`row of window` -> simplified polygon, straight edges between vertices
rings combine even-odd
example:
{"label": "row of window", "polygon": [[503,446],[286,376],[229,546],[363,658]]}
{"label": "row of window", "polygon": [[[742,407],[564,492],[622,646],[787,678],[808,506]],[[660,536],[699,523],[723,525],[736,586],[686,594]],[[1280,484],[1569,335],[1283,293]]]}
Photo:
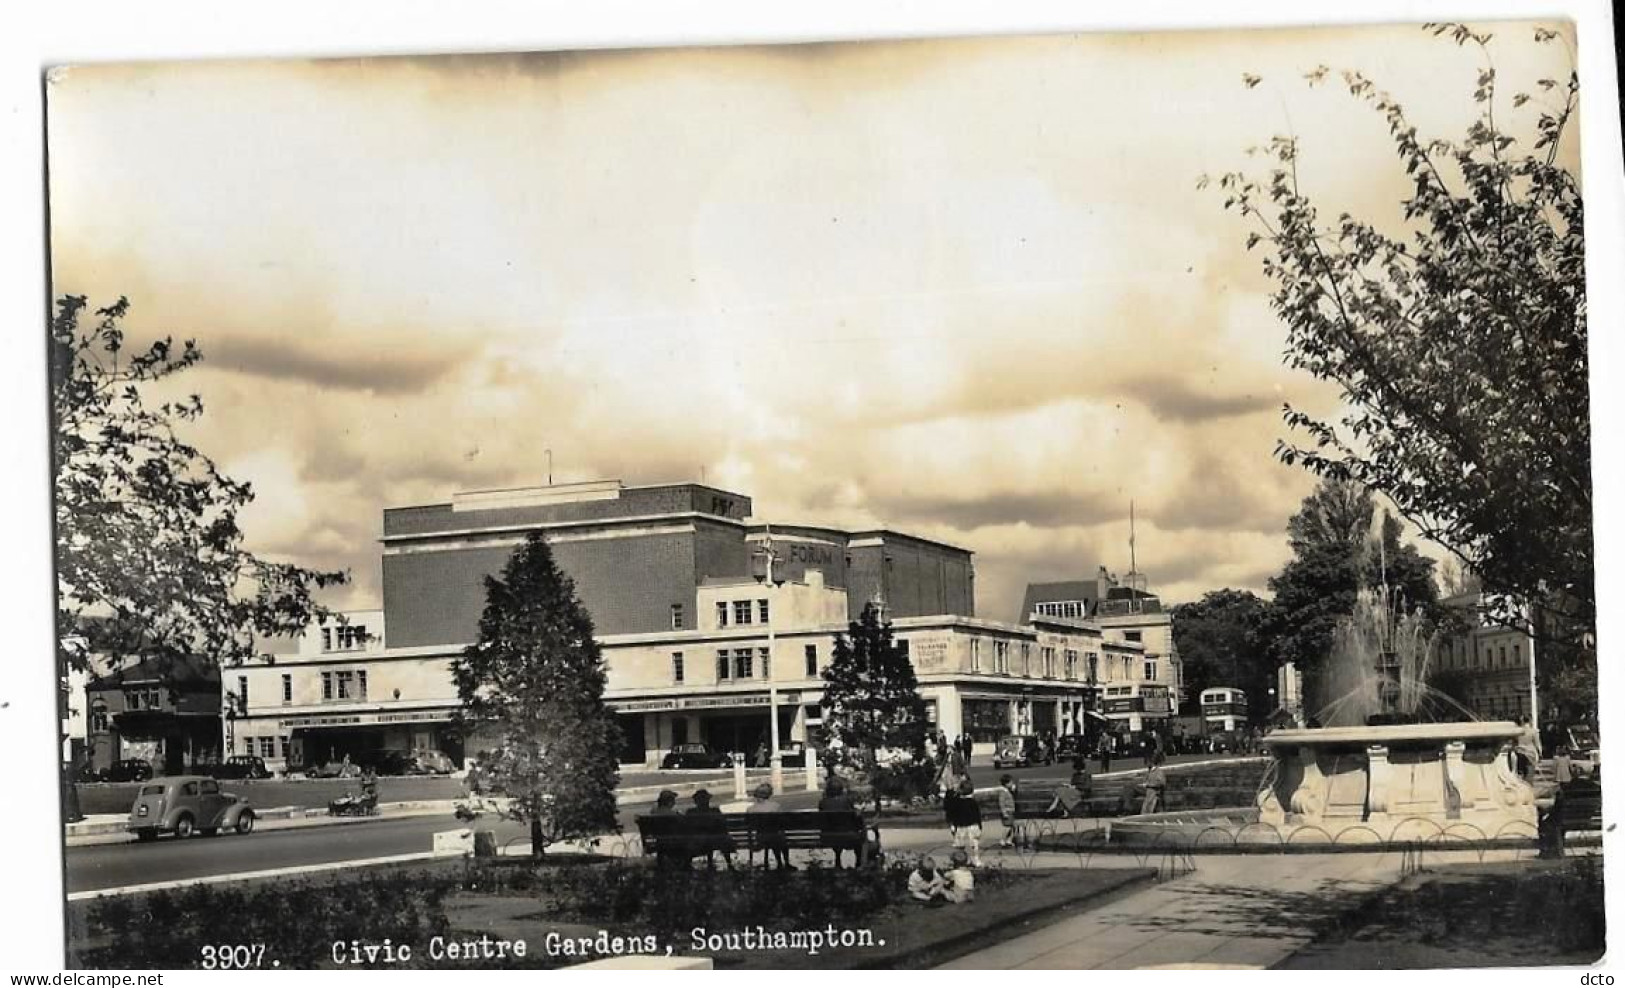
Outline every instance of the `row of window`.
{"label": "row of window", "polygon": [[[723,601],[716,602],[716,622],[718,629],[730,626],[730,618],[734,626],[745,626],[755,624],[766,625],[770,623],[770,605],[767,599]],[[681,615],[681,605],[673,605],[674,621],[674,629],[682,626],[676,622]]]}
{"label": "row of window", "polygon": [[371,639],[366,626],[358,624],[351,624],[338,628],[323,627],[321,631],[323,652],[362,650]]}
{"label": "row of window", "polygon": [[1055,601],[1038,603],[1035,608],[1037,613],[1045,616],[1080,619],[1088,617],[1088,609],[1086,601]]}
{"label": "row of window", "polygon": [[254,755],[267,759],[280,757],[284,759],[290,758],[291,745],[289,735],[261,736],[256,737],[246,736],[241,739],[242,749],[241,754]]}
{"label": "row of window", "polygon": [[[750,648],[720,649],[716,652],[716,679],[718,683],[738,680],[767,679],[771,677],[771,654],[766,647]],[[685,652],[672,652],[671,657],[672,683],[682,684],[687,681]],[[813,679],[819,675],[817,648],[816,644],[806,644],[804,648],[804,674]]]}
{"label": "row of window", "polygon": [[[1497,669],[1520,668],[1522,664],[1521,644],[1512,643],[1510,655],[1506,645],[1480,647],[1481,643],[1475,638],[1471,643],[1470,668],[1477,669]],[[1446,666],[1456,668],[1469,668],[1469,650],[1468,641],[1458,639],[1446,653]]]}

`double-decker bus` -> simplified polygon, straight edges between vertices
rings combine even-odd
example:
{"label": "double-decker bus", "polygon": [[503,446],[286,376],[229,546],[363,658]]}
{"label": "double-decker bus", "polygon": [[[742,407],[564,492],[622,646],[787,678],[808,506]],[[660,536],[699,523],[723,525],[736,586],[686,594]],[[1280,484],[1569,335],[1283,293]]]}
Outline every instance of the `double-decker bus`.
{"label": "double-decker bus", "polygon": [[1246,727],[1248,710],[1246,693],[1242,690],[1228,687],[1213,687],[1202,691],[1199,699],[1204,726],[1207,733],[1232,732]]}

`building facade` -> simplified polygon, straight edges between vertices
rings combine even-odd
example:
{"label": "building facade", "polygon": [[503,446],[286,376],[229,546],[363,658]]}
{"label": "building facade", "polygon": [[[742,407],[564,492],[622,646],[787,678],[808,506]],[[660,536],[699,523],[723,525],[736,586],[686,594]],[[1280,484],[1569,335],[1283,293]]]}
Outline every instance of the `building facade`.
{"label": "building facade", "polygon": [[1489,720],[1511,720],[1535,716],[1534,667],[1536,642],[1528,632],[1495,624],[1485,620],[1483,595],[1473,593],[1448,598],[1441,602],[1460,614],[1465,628],[1462,633],[1448,637],[1439,643],[1433,661],[1435,667],[1460,695],[1456,697],[1478,717]]}
{"label": "building facade", "polygon": [[1110,665],[1102,671],[1103,711],[1118,730],[1136,732],[1150,728],[1166,729],[1184,701],[1182,667],[1174,644],[1171,616],[1156,595],[1120,583],[1102,566],[1095,579],[1029,584],[1023,601],[1024,620],[1081,620],[1097,627],[1106,639],[1138,646],[1134,655],[1114,655],[1113,660],[1127,666]]}
{"label": "building facade", "polygon": [[[348,625],[316,628],[225,674],[239,711],[231,719],[231,751],[259,754],[276,768],[318,764],[372,748],[439,748],[458,760],[478,749],[479,740],[458,738],[452,722],[459,707],[450,664],[476,637],[486,575],[496,574],[529,534],[542,531],[593,620],[607,668],[606,698],[622,725],[622,762],[648,764],[675,745],[701,741],[723,750],[751,752],[768,739],[775,703],[782,740],[817,741],[821,725],[822,677],[838,637],[871,601],[880,604],[913,663],[933,726],[953,738],[966,733],[985,749],[1008,733],[1083,733],[1089,710],[1114,702],[1114,723],[1135,731],[1170,707],[1171,679],[1162,645],[1143,611],[1113,616],[1110,630],[1094,619],[1042,614],[1012,624],[976,617],[972,553],[959,547],[890,530],[844,531],[821,527],[759,524],[746,496],[702,485],[627,487],[611,482],[457,494],[449,503],[385,510],[383,538],[383,608],[347,615]],[[761,561],[770,550],[773,582]]]}
{"label": "building facade", "polygon": [[85,686],[85,742],[81,755],[92,771],[102,771],[127,758],[149,761],[156,774],[180,774],[193,767],[218,761],[221,751],[221,683],[218,669],[204,662],[179,661],[163,664],[149,658],[90,679]]}

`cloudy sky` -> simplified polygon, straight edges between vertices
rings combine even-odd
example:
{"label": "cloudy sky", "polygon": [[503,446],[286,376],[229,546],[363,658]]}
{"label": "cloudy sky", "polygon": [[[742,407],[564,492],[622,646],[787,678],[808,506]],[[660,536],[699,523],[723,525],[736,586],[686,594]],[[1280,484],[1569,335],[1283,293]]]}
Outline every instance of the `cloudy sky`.
{"label": "cloudy sky", "polygon": [[[1335,412],[1335,392],[1281,365],[1283,339],[1242,223],[1197,176],[1262,165],[1244,152],[1280,132],[1302,138],[1301,180],[1325,208],[1391,218],[1407,186],[1378,115],[1334,82],[1310,89],[1300,76],[1318,64],[1362,69],[1402,101],[1423,134],[1457,138],[1471,120],[1480,55],[1407,26],[1316,31],[1101,35],[626,52],[72,67],[56,72],[48,89],[52,272],[55,292],[133,300],[132,331],[196,337],[207,360],[180,380],[209,407],[193,438],[259,497],[242,519],[254,549],[314,566],[350,568],[355,579],[334,603],[376,604],[382,508],[447,500],[454,491],[543,483],[551,448],[556,481],[619,478],[630,484],[701,480],[750,495],[766,521],[895,527],[975,549],[982,615],[1013,619],[1024,582],[1128,570],[1128,503],[1136,503],[1139,564],[1164,596],[1181,601],[1225,585],[1259,590],[1287,556],[1283,526],[1313,479],[1273,460],[1283,401]],[[1533,25],[1500,24],[1492,51],[1502,84],[1501,118],[1526,131],[1536,108],[1511,109],[1512,92],[1569,71],[1568,46],[1532,44]]]}

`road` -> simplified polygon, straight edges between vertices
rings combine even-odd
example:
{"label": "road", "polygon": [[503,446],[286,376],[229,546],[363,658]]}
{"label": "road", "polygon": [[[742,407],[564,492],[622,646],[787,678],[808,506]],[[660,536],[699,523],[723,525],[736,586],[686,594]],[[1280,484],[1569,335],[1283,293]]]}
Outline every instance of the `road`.
{"label": "road", "polygon": [[[167,838],[144,844],[132,842],[66,848],[67,891],[71,893],[155,882],[409,854],[430,850],[434,832],[456,829],[461,825],[449,814],[411,817],[385,817],[333,825],[257,831],[247,836],[196,837],[183,841]],[[1011,774],[1027,783],[1066,778],[1071,766],[1063,764],[1012,770]],[[654,799],[643,797],[623,804],[619,816],[623,832],[636,834],[633,816],[646,811]],[[527,834],[522,826],[486,819],[479,826],[496,832],[499,845]],[[817,801],[817,793],[790,791],[781,800],[786,809],[810,809]],[[973,774],[979,785],[993,785],[999,775],[982,758],[973,763]],[[1140,768],[1139,758],[1113,764],[1114,770]],[[716,792],[719,800],[731,800],[733,793],[728,789]],[[1177,756],[1172,762],[1199,760],[1208,756]],[[792,787],[799,773],[786,773]]]}

